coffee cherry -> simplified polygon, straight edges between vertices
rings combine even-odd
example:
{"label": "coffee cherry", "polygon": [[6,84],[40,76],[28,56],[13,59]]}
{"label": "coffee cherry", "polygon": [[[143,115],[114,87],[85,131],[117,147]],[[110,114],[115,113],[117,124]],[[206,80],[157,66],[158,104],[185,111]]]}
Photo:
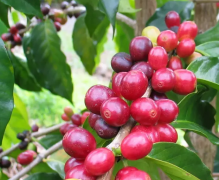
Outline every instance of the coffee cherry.
{"label": "coffee cherry", "polygon": [[148,61],[151,67],[155,70],[162,69],[160,68],[165,68],[167,66],[168,60],[168,56],[164,48],[162,47],[159,46],[152,48],[150,52],[149,53],[148,57]]}
{"label": "coffee cherry", "polygon": [[75,124],[69,124],[67,123],[63,125],[60,127],[60,132],[63,136],[70,130],[78,126],[74,125]]}
{"label": "coffee cherry", "polygon": [[62,145],[63,143],[63,147],[66,153],[72,157],[76,158],[77,159],[85,159],[88,154],[93,150],[96,149],[96,141],[95,139],[91,133],[84,129],[79,127],[76,127],[66,133],[63,138]]}
{"label": "coffee cherry", "polygon": [[170,30],[177,34],[179,27],[180,26],[174,26],[170,28]]}
{"label": "coffee cherry", "polygon": [[182,58],[185,58],[190,56],[195,50],[195,42],[191,39],[184,39],[178,44],[177,49],[177,55]]}
{"label": "coffee cherry", "polygon": [[61,9],[63,9],[64,10],[68,8],[69,4],[67,1],[63,1],[61,4]]}
{"label": "coffee cherry", "polygon": [[34,159],[36,155],[37,154],[33,151],[29,151],[31,150],[27,151],[26,151],[20,154],[19,155],[17,158],[17,162],[21,164],[22,165],[27,165],[31,163]]}
{"label": "coffee cherry", "polygon": [[12,165],[11,164],[10,160],[6,159],[2,158],[4,159],[0,159],[0,168],[8,168]]}
{"label": "coffee cherry", "polygon": [[72,123],[78,126],[82,125],[81,119],[81,115],[79,114],[73,114],[71,118]]}
{"label": "coffee cherry", "polygon": [[16,26],[11,26],[9,32],[10,30],[10,33],[14,35],[18,33],[18,28],[17,30]]}
{"label": "coffee cherry", "polygon": [[31,131],[25,130],[21,133],[23,133],[25,137],[30,136],[30,132]]}
{"label": "coffee cherry", "polygon": [[65,121],[70,121],[71,120],[65,113],[61,115],[61,118]]}
{"label": "coffee cherry", "polygon": [[26,26],[19,22],[15,24],[15,27],[19,30],[27,28],[26,27]]}
{"label": "coffee cherry", "polygon": [[73,179],[71,180],[75,179],[88,180],[96,180],[96,177],[95,177],[91,175],[87,172],[86,171],[84,167],[84,165],[79,165],[75,167],[74,168],[69,170],[66,174],[65,178],[66,180],[69,179]]}
{"label": "coffee cherry", "polygon": [[87,172],[95,176],[99,176],[105,173],[110,170],[113,166],[115,162],[115,157],[113,153],[113,152],[106,148],[98,148],[89,153],[85,160],[84,165]]}
{"label": "coffee cherry", "polygon": [[85,162],[84,161],[75,159],[76,158],[72,158],[68,159],[69,160],[65,163],[64,170],[66,174],[70,169],[72,169],[77,166],[80,165],[81,165]]}
{"label": "coffee cherry", "polygon": [[182,23],[179,27],[177,34],[178,40],[181,41],[184,39],[195,39],[195,36],[196,38],[198,32],[198,28],[196,24],[194,22],[190,21],[186,21]]}
{"label": "coffee cherry", "polygon": [[18,34],[14,34],[13,37],[14,41],[18,43],[20,43],[22,40],[21,36]]}
{"label": "coffee cherry", "polygon": [[96,122],[94,128],[99,137],[103,138],[104,139],[109,139],[113,138],[117,135],[119,131],[119,127],[110,126],[110,125],[105,122],[101,116],[96,120]]}
{"label": "coffee cherry", "polygon": [[87,111],[83,113],[81,117],[81,123],[84,124],[84,123],[89,116],[90,114],[91,113]]}
{"label": "coffee cherry", "polygon": [[58,33],[61,29],[61,24],[58,22],[54,22],[54,25]]}
{"label": "coffee cherry", "polygon": [[136,170],[134,171],[130,171],[126,174],[124,175],[120,178],[117,180],[151,180],[150,176],[145,172],[140,170]]}
{"label": "coffee cherry", "polygon": [[148,155],[152,149],[153,144],[152,142],[144,132],[134,132],[125,137],[121,144],[121,150],[122,154],[126,159],[133,160],[137,160],[142,158]]}
{"label": "coffee cherry", "polygon": [[170,29],[171,27],[178,26],[179,28],[180,24],[180,17],[178,13],[174,11],[170,11],[166,14],[165,19],[166,26]]}
{"label": "coffee cherry", "polygon": [[39,129],[39,128],[35,123],[31,128],[32,133],[33,132],[37,132]]}
{"label": "coffee cherry", "polygon": [[125,167],[118,171],[116,175],[115,180],[120,180],[120,178],[121,178],[125,175],[131,171],[134,171],[139,170],[137,168],[129,166]]}
{"label": "coffee cherry", "polygon": [[26,136],[22,133],[18,133],[17,135],[17,139],[19,139],[23,141],[24,140]]}
{"label": "coffee cherry", "polygon": [[152,78],[151,85],[152,83],[152,88],[156,91],[162,93],[164,93],[173,89],[175,84],[175,77],[174,73],[171,69],[167,68],[164,68],[157,70],[154,74]]}
{"label": "coffee cherry", "polygon": [[5,33],[1,35],[2,40],[5,42],[12,40],[13,40],[13,35],[10,33]]}
{"label": "coffee cherry", "polygon": [[19,143],[19,148],[20,150],[24,150],[27,149],[28,143],[27,141],[21,141],[23,142]]}
{"label": "coffee cherry", "polygon": [[192,55],[191,55],[188,57],[184,59],[185,63],[188,65],[196,59],[200,57],[202,57],[202,55],[201,54],[197,52],[193,52]]}
{"label": "coffee cherry", "polygon": [[64,113],[70,118],[74,113],[71,107],[66,106],[64,109]]}
{"label": "coffee cherry", "polygon": [[148,126],[139,125],[135,126],[132,130],[131,133],[139,132],[143,132],[146,133],[147,137],[153,142],[151,143],[155,143],[160,141],[159,135],[157,131],[154,126]]}
{"label": "coffee cherry", "polygon": [[160,137],[160,142],[171,142],[176,143],[178,138],[178,135],[176,130],[171,125],[167,124],[159,124],[155,127]]}
{"label": "coffee cherry", "polygon": [[77,2],[74,0],[72,0],[70,4],[74,7],[78,6]]}
{"label": "coffee cherry", "polygon": [[35,151],[31,150],[26,150],[25,152],[30,153],[34,158],[38,155],[37,154]]}
{"label": "coffee cherry", "polygon": [[100,114],[100,107],[102,103],[112,97],[114,97],[116,96],[114,92],[109,88],[105,86],[99,85],[93,85],[87,92],[85,98],[85,104],[88,110],[89,110],[93,113],[98,114]]}
{"label": "coffee cherry", "polygon": [[130,44],[129,49],[131,57],[132,60],[135,61],[146,61],[148,58],[149,51],[151,50],[153,46],[151,41],[146,37],[142,36],[138,36],[138,37],[133,38]]}
{"label": "coffee cherry", "polygon": [[177,47],[178,41],[176,34],[173,31],[167,30],[162,32],[161,33],[158,37],[157,40],[157,45],[163,47],[167,52],[171,52],[173,50]]}
{"label": "coffee cherry", "polygon": [[130,114],[129,107],[127,103],[123,100],[122,99],[117,97],[113,97],[106,101],[101,105],[101,109],[100,110],[102,118],[106,121],[105,122],[112,126],[114,126],[118,127],[123,125],[128,121]]}
{"label": "coffee cherry", "polygon": [[130,110],[131,114],[131,115],[136,121],[142,125],[150,126],[151,125],[155,125],[160,117],[160,110],[156,103],[151,99],[149,98],[140,98],[136,100],[131,104]]}
{"label": "coffee cherry", "polygon": [[176,119],[178,115],[179,111],[179,109],[177,105],[174,101],[167,99],[164,99],[156,101],[156,104],[159,106],[160,110],[160,117],[158,121],[160,123],[170,123]]}
{"label": "coffee cherry", "polygon": [[186,95],[193,92],[194,91],[196,87],[197,81],[196,77],[194,73],[188,70],[182,69],[178,70],[175,70],[174,72],[176,79],[175,85],[173,91],[178,94],[185,95]]}
{"label": "coffee cherry", "polygon": [[121,85],[121,94],[125,99],[130,100],[134,100],[140,98],[145,93],[148,86],[148,82],[147,78],[143,72],[138,70],[132,70],[127,73],[127,74],[123,79]]}
{"label": "coffee cherry", "polygon": [[145,27],[142,32],[142,36],[144,36],[148,38],[153,44],[155,46],[157,42],[157,37],[159,36],[160,32],[160,31],[157,27],[153,26],[147,26],[149,27]]}
{"label": "coffee cherry", "polygon": [[148,79],[152,79],[151,78],[153,74],[153,70],[151,66],[146,62],[138,62],[132,66],[131,70],[139,70],[143,72],[146,76]]}
{"label": "coffee cherry", "polygon": [[121,52],[116,54],[115,54],[112,59],[111,62],[111,66],[114,71],[118,73],[119,72],[128,72],[132,66],[132,61],[130,55],[126,53]]}
{"label": "coffee cherry", "polygon": [[182,69],[183,69],[183,66],[181,61],[180,58],[179,58],[176,56],[172,56],[171,59],[170,59],[167,67],[173,70]]}
{"label": "coffee cherry", "polygon": [[102,117],[101,116],[93,113],[90,113],[89,117],[88,122],[92,129],[94,129],[95,124],[98,119]]}
{"label": "coffee cherry", "polygon": [[44,16],[48,15],[50,11],[50,6],[47,4],[43,5],[45,6],[41,6],[41,12],[42,12]]}
{"label": "coffee cherry", "polygon": [[162,99],[168,99],[168,98],[164,93],[160,93],[153,90],[152,91],[152,92],[150,96],[151,99],[155,101]]}
{"label": "coffee cherry", "polygon": [[121,94],[121,84],[123,79],[127,73],[128,72],[122,72],[115,74],[112,79],[112,89],[117,96],[119,97],[123,96]]}

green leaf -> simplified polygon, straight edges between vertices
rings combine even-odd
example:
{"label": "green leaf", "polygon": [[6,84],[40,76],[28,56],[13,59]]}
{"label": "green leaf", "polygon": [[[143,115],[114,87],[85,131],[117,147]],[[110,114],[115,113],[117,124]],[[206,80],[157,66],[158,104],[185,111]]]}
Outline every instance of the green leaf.
{"label": "green leaf", "polygon": [[197,45],[198,45],[211,41],[219,41],[219,21],[215,26],[206,31],[205,32],[198,35],[197,36],[195,39],[196,46]]}
{"label": "green leaf", "polygon": [[157,10],[151,18],[147,21],[146,26],[156,26],[161,31],[167,30],[167,28],[165,22],[165,18],[166,14],[170,11],[175,11],[179,13],[182,22],[186,20],[190,19],[191,15],[191,12],[194,7],[194,4],[191,2],[175,1],[172,1],[165,3],[161,8],[157,9]]}
{"label": "green leaf", "polygon": [[169,100],[170,99],[174,101],[174,102],[178,103],[182,100],[184,96],[182,95],[177,94],[172,91],[169,91],[165,93]]}
{"label": "green leaf", "polygon": [[218,57],[200,57],[191,63],[187,68],[188,70],[193,71],[197,78],[197,81],[201,83],[211,87],[215,89],[219,90],[219,70],[218,72],[219,66],[219,61]]}
{"label": "green leaf", "polygon": [[15,0],[17,1],[11,0],[0,0],[0,2],[1,2],[7,5],[12,7],[17,10],[29,15],[32,15],[37,16],[41,18],[43,18],[43,16],[40,9],[40,1],[38,0]]}
{"label": "green leaf", "polygon": [[52,159],[57,160],[62,162],[66,162],[69,158],[72,158],[63,150],[65,149],[59,149],[59,150],[53,153],[50,157]]}
{"label": "green leaf", "polygon": [[79,4],[86,5],[90,5],[95,8],[97,7],[99,0],[76,0]]}
{"label": "green leaf", "polygon": [[101,10],[105,13],[113,27],[113,35],[114,37],[115,28],[116,18],[116,14],[118,10],[119,2],[119,0],[100,0],[99,2],[99,6]]}
{"label": "green leaf", "polygon": [[219,92],[218,90],[216,97],[216,111],[215,122],[216,120],[215,125],[216,132],[219,132]]}
{"label": "green leaf", "polygon": [[[27,57],[28,61],[32,61],[31,63],[36,69],[33,73],[39,84],[43,87],[49,90],[54,94],[61,96],[72,102],[73,85],[71,75],[71,70],[69,66],[66,62],[66,58],[64,54],[61,50],[61,42],[59,36],[58,36],[53,23],[51,20],[46,20],[45,22],[38,25],[34,27],[31,34],[30,47],[31,51],[30,51],[32,58]],[[34,67],[29,67],[31,71]],[[37,71],[39,73],[34,73]]]}
{"label": "green leaf", "polygon": [[214,168],[213,172],[219,172],[219,148],[217,145],[217,150],[216,155],[214,161]]}
{"label": "green leaf", "polygon": [[0,35],[4,34],[2,33],[7,33],[8,31],[8,29],[6,25],[0,20]]}
{"label": "green leaf", "polygon": [[201,44],[198,46],[196,46],[196,51],[204,55],[204,56],[208,56],[217,57],[219,56],[219,41],[210,41],[212,42],[207,42],[203,44]]}
{"label": "green leaf", "polygon": [[159,167],[168,175],[170,179],[179,180],[214,180],[211,176],[211,171],[205,166],[197,155],[197,154],[192,151],[191,151],[184,147],[174,143],[157,143],[153,145],[153,148],[149,155],[146,158],[146,160],[156,164]]}
{"label": "green leaf", "polygon": [[27,180],[62,180],[62,178],[60,178],[59,174],[55,173],[36,173],[32,175],[31,175],[24,179]]}
{"label": "green leaf", "polygon": [[[172,0],[156,0],[157,2],[157,6],[158,8],[162,6],[166,3],[170,1],[174,1]],[[186,0],[173,0],[176,1],[188,1]]]}
{"label": "green leaf", "polygon": [[8,18],[8,6],[0,2],[0,18],[4,23],[7,27],[9,27]]}
{"label": "green leaf", "polygon": [[118,12],[123,13],[135,13],[141,10],[142,9],[135,9],[131,6],[130,1],[124,0],[120,0],[119,3]]}
{"label": "green leaf", "polygon": [[0,39],[0,60],[1,58],[0,65],[0,70],[1,74],[0,79],[0,121],[0,144],[2,144],[2,140],[5,130],[6,127],[10,119],[12,112],[14,104],[13,101],[13,91],[14,81],[13,68],[6,49],[4,44],[1,38]]}
{"label": "green leaf", "polygon": [[51,159],[47,159],[49,160],[46,160],[46,162],[50,168],[57,172],[63,180],[64,178],[65,180],[64,166],[65,164],[63,162]]}
{"label": "green leaf", "polygon": [[8,180],[9,179],[1,170],[0,172],[0,179],[3,180]]}
{"label": "green leaf", "polygon": [[31,91],[41,91],[41,87],[39,85],[36,80],[31,73],[28,68],[27,65],[26,61],[16,56],[9,50],[8,52],[12,61],[12,62],[14,69],[15,83],[20,87],[26,90]]}
{"label": "green leaf", "polygon": [[34,173],[43,173],[41,172],[50,173],[54,173],[55,171],[51,169],[47,163],[43,162],[40,163],[34,167],[31,171],[32,175]]}
{"label": "green leaf", "polygon": [[17,24],[15,23],[19,22],[20,19],[19,18],[18,12],[16,11],[12,11],[11,13],[14,24]]}
{"label": "green leaf", "polygon": [[51,134],[47,135],[41,139],[40,138],[39,142],[43,147],[47,149],[49,148],[58,142],[62,140],[63,137],[60,133],[59,131],[57,134]]}

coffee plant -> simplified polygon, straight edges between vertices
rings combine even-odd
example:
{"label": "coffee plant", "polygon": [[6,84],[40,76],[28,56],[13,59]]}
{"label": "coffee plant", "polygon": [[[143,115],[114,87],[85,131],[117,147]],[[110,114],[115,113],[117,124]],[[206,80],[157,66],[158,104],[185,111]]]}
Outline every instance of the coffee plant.
{"label": "coffee plant", "polygon": [[[189,137],[191,131],[204,137],[215,146],[219,146],[219,138],[213,133],[218,132],[219,116],[218,108],[219,102],[219,23],[205,32],[200,32],[194,20],[194,3],[189,1],[173,1],[157,0],[158,8],[145,24],[141,34],[136,33],[138,18],[135,14],[145,9],[135,8],[135,0],[90,0],[60,1],[0,0],[0,95],[0,180],[7,180],[39,180],[43,179],[52,180],[112,180],[162,180],[162,172],[172,180],[212,180],[216,175],[203,163]],[[22,101],[22,97],[18,97],[14,89],[15,84],[24,90],[37,93],[44,89],[73,103],[73,87],[71,71],[61,47],[61,40],[58,33],[70,18],[74,18],[75,22],[72,34],[72,44],[86,71],[92,76],[100,61],[100,56],[103,51],[109,28],[112,28],[112,41],[116,43],[117,52],[111,59],[112,75],[108,86],[97,84],[89,88],[84,96],[84,103],[87,108],[76,113],[70,106],[63,107],[63,114],[58,114],[64,122],[48,127],[40,127],[36,124],[29,124],[27,111]],[[26,19],[26,23],[17,22],[13,24],[9,22],[17,16],[12,12],[20,12]],[[16,47],[23,50],[23,58],[15,53]],[[210,103],[216,99],[215,107]],[[216,155],[215,162],[219,161]]]}

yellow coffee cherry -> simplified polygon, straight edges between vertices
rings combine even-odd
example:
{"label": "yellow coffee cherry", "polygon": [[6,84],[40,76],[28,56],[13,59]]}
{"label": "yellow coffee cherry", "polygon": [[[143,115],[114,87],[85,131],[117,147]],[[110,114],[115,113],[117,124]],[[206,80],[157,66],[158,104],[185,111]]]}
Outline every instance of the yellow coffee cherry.
{"label": "yellow coffee cherry", "polygon": [[157,44],[157,37],[159,36],[160,32],[160,31],[157,27],[153,26],[147,26],[149,27],[145,27],[142,32],[142,36],[144,36],[150,39],[153,44],[153,46],[156,46]]}
{"label": "yellow coffee cherry", "polygon": [[203,55],[197,52],[194,52],[193,54],[188,57],[184,59],[185,63],[188,65],[196,59],[202,56]]}

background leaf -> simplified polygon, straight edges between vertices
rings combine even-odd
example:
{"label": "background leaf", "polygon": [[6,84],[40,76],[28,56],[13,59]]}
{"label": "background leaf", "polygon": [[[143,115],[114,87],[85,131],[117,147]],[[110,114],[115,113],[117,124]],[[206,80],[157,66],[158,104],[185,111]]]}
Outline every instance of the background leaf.
{"label": "background leaf", "polygon": [[8,27],[9,27],[8,18],[8,6],[0,2],[0,19],[3,21],[1,22],[5,22],[3,23]]}
{"label": "background leaf", "polygon": [[32,175],[31,175],[24,179],[27,180],[62,180],[62,178],[58,175],[60,174],[54,173],[36,173]]}
{"label": "background leaf", "polygon": [[201,44],[198,46],[196,46],[196,51],[199,52],[205,56],[207,56],[218,57],[219,55],[219,41],[210,41],[212,42],[207,42],[203,44]]}
{"label": "background leaf", "polygon": [[50,173],[55,173],[55,171],[51,169],[47,163],[46,162],[42,162],[40,163],[33,168],[30,172],[31,174],[36,173],[43,173],[41,172]]}
{"label": "background leaf", "polygon": [[135,13],[141,10],[142,9],[135,9],[131,6],[130,1],[124,0],[120,0],[119,3],[118,12],[123,13]]}
{"label": "background leaf", "polygon": [[65,165],[63,162],[51,159],[47,159],[49,160],[46,160],[46,162],[50,168],[57,172],[63,180],[64,179],[65,179],[64,165]]}
{"label": "background leaf", "polygon": [[49,148],[58,142],[61,141],[63,137],[59,131],[55,132],[52,133],[47,135],[39,140],[39,142],[43,147],[47,149]]}
{"label": "background leaf", "polygon": [[76,0],[79,4],[88,5],[90,5],[95,8],[97,7],[99,0]]}
{"label": "background leaf", "polygon": [[8,32],[8,29],[6,25],[0,20],[0,35],[2,35],[4,33]]}

